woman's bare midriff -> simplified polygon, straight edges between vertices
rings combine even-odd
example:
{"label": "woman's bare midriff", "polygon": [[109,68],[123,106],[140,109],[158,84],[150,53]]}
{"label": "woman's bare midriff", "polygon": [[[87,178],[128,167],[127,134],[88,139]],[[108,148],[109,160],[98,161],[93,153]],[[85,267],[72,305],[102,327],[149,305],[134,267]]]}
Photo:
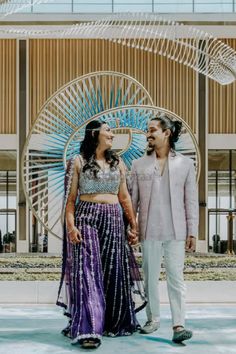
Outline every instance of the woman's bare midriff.
{"label": "woman's bare midriff", "polygon": [[113,194],[84,194],[79,196],[81,201],[85,201],[94,203],[111,204],[115,204],[119,202],[118,200],[118,196]]}

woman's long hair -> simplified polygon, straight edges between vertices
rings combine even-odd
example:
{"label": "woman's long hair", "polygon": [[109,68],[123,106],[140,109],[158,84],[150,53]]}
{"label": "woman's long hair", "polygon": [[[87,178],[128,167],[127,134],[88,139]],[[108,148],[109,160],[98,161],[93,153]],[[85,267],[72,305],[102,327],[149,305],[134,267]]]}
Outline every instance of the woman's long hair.
{"label": "woman's long hair", "polygon": [[[98,145],[99,144],[98,139],[101,127],[101,126],[107,122],[103,121],[93,120],[86,125],[85,134],[83,141],[81,143],[80,149],[80,153],[85,161],[83,168],[83,172],[89,170],[96,176],[98,171],[100,170],[100,166],[98,164],[95,159],[95,152]],[[110,149],[106,149],[104,153],[105,159],[108,164],[109,164],[111,169],[116,169],[119,163],[119,158],[117,154]]]}

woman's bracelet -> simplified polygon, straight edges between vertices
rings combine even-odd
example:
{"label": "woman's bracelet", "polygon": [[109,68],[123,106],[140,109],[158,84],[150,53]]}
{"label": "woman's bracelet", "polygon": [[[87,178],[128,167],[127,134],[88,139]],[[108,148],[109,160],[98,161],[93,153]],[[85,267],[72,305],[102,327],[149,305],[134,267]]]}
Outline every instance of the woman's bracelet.
{"label": "woman's bracelet", "polygon": [[72,226],[74,227],[70,230],[67,229],[67,233],[69,234],[77,228],[74,226]]}

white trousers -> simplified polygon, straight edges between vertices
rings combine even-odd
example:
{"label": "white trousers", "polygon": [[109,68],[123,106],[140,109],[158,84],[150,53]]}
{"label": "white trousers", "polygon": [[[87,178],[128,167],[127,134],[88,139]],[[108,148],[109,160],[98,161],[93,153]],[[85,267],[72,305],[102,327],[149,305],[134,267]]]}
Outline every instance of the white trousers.
{"label": "white trousers", "polygon": [[185,241],[164,241],[146,240],[142,243],[143,259],[143,266],[145,286],[148,300],[146,311],[148,320],[155,320],[160,321],[160,300],[158,287],[161,267],[162,259],[164,255],[164,263],[166,271],[168,295],[169,299],[172,317],[172,326],[184,326],[185,318],[185,289],[183,273],[185,253]]}

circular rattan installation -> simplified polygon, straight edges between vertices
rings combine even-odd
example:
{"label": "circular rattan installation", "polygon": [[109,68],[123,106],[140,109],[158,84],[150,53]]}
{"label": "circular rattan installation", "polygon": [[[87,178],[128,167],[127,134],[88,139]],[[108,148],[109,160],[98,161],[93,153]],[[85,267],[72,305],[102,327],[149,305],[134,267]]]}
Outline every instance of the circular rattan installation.
{"label": "circular rattan installation", "polygon": [[[180,137],[176,145],[176,150],[186,156],[193,159],[196,172],[196,180],[199,180],[201,166],[200,153],[196,139],[187,123],[180,117],[172,112],[160,107],[140,105],[131,105],[129,106],[118,107],[99,113],[92,117],[76,130],[72,134],[68,139],[67,146],[71,145],[79,145],[84,135],[80,133],[82,130],[84,134],[84,126],[89,122],[96,119],[101,121],[105,121],[111,128],[116,135],[117,132],[123,135],[128,135],[128,142],[124,139],[120,139],[120,144],[115,144],[118,153],[126,165],[128,170],[130,170],[133,160],[143,156],[147,147],[146,134],[149,120],[155,115],[164,113],[173,121],[177,120],[182,122],[182,128]],[[136,252],[140,252],[140,244],[136,244],[134,248]],[[64,162],[66,166],[67,148],[66,146],[64,153]],[[64,215],[62,215],[63,220]]]}
{"label": "circular rattan installation", "polygon": [[[45,229],[57,237],[62,238],[62,232],[60,218],[61,214],[64,189],[64,184],[65,164],[68,159],[79,152],[79,142],[82,138],[84,133],[84,128],[88,121],[102,112],[117,107],[129,105],[153,105],[152,100],[148,92],[138,81],[127,75],[120,73],[107,71],[105,72],[96,72],[85,75],[70,82],[64,86],[48,99],[40,111],[34,123],[26,140],[22,156],[22,176],[25,194],[30,208],[35,216]],[[126,143],[124,147],[124,156],[131,147],[138,146],[138,142],[134,142],[136,138],[129,129],[127,145]],[[116,134],[122,134],[122,130],[116,129]],[[143,144],[141,150],[143,151],[145,139],[143,137]]]}

